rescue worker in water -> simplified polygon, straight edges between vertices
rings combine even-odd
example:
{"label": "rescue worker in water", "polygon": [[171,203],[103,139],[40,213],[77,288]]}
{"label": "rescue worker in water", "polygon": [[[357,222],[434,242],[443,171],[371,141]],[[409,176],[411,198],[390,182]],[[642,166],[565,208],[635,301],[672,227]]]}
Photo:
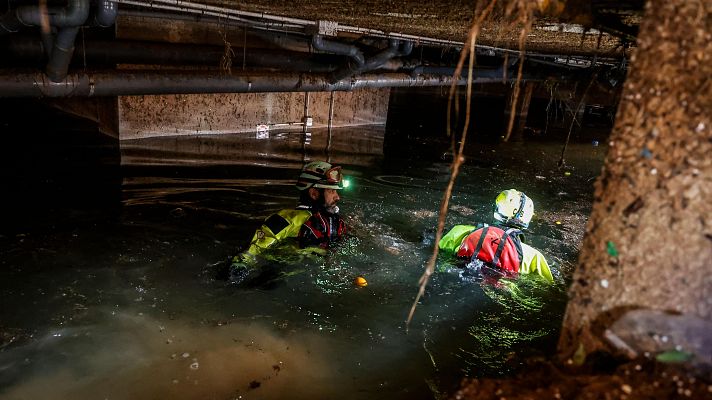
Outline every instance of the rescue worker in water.
{"label": "rescue worker in water", "polygon": [[458,258],[465,259],[468,263],[468,267],[479,268],[483,267],[506,277],[515,277],[519,274],[537,274],[549,282],[554,281],[550,267],[541,252],[523,242],[523,234],[521,229],[526,229],[534,213],[534,202],[522,192],[512,189],[501,192],[496,198],[494,208],[494,217],[500,224],[489,226],[485,224],[474,225],[456,225],[447,234],[443,236],[438,245],[441,250],[455,254]]}
{"label": "rescue worker in water", "polygon": [[343,189],[343,179],[340,166],[335,166],[323,161],[313,161],[304,165],[297,180],[296,187],[300,191],[300,195],[297,206],[293,209],[284,209],[268,217],[255,232],[247,251],[233,258],[233,266],[252,262],[255,257],[276,244],[288,238],[298,238],[299,248],[327,248],[342,238],[346,232],[346,226],[339,213],[338,203],[340,199],[339,190]]}

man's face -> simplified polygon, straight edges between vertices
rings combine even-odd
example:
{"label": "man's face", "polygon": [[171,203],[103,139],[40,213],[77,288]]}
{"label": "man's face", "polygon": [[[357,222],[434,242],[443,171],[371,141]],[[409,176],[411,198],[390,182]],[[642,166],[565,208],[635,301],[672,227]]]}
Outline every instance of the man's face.
{"label": "man's face", "polygon": [[[310,188],[309,193],[310,197],[315,201],[321,200],[325,208],[333,207],[341,199],[336,189],[326,189],[320,190],[316,188]],[[321,195],[323,191],[323,196]]]}
{"label": "man's face", "polygon": [[323,194],[324,192],[324,206],[327,208],[331,207],[336,205],[336,204],[340,199],[340,197],[336,189],[324,189]]}

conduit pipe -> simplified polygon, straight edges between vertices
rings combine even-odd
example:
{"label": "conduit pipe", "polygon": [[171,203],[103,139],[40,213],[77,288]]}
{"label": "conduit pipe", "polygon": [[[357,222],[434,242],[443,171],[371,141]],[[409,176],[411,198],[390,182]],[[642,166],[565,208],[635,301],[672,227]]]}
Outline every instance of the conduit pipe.
{"label": "conduit pipe", "polygon": [[[279,23],[284,27],[316,27],[316,21],[277,16],[268,14],[243,11],[180,0],[154,0],[143,2],[132,0],[114,0],[118,3],[127,4],[151,8],[171,10],[203,15],[209,15],[221,17],[227,19],[233,19],[251,22],[243,18],[254,18],[253,23],[260,23],[277,28]],[[461,47],[465,43],[456,41],[436,39],[427,37],[394,33],[388,33],[379,30],[339,25],[339,31],[366,35],[384,38],[394,38],[415,41],[421,44],[430,44],[442,46],[452,46]]]}
{"label": "conduit pipe", "polygon": [[[198,17],[213,16],[225,20],[240,21],[254,28],[275,31],[284,32],[286,28],[293,28],[300,29],[303,34],[306,28],[316,26],[316,21],[307,20],[277,16],[261,13],[249,12],[179,0],[111,0],[118,4],[127,4],[146,8],[170,10],[193,14]],[[357,27],[338,24],[338,31],[343,32],[389,39],[398,39],[416,42],[420,45],[451,46],[459,49],[465,42],[432,38],[423,36],[405,34],[374,29]],[[498,53],[502,54],[507,53],[517,55],[521,52],[517,49],[511,49],[482,45],[476,45],[478,54]],[[527,58],[538,57],[548,57],[548,54],[536,53],[527,53]],[[617,58],[608,58],[604,59],[599,57],[599,61],[619,62]],[[583,55],[577,58],[589,59]],[[255,18],[255,21],[244,18]]]}
{"label": "conduit pipe", "polygon": [[[332,83],[326,74],[243,74],[237,75],[211,74],[169,73],[158,71],[114,71],[101,73],[83,73],[71,74],[62,82],[52,82],[42,73],[0,73],[0,97],[69,97],[151,95],[180,94],[266,92],[310,92],[349,91],[366,88],[450,86],[453,81],[452,76],[432,75],[413,76],[403,73],[367,74],[356,76],[350,79]],[[493,74],[472,79],[474,83],[501,82],[501,75]],[[466,85],[466,78],[460,78],[455,84]]]}
{"label": "conduit pipe", "polygon": [[[47,10],[50,25],[59,29],[49,54],[49,61],[46,67],[46,73],[52,82],[62,82],[66,76],[74,49],[74,42],[80,26],[86,22],[90,9],[88,0],[70,0],[67,6],[63,8],[51,7]],[[41,26],[42,12],[39,6],[22,6],[10,11],[5,14],[0,22],[1,34],[15,32],[24,26]]]}
{"label": "conduit pipe", "polygon": [[[282,31],[288,28],[303,30],[306,25],[313,25],[313,22],[283,17],[269,16],[265,14],[252,13],[201,4],[198,4],[198,8],[185,6],[185,4],[196,4],[177,0],[170,0],[166,1],[152,0],[149,3],[144,0],[112,0],[118,4],[123,4],[154,9],[158,9],[188,13],[193,15],[217,17],[218,19],[237,21],[245,25],[255,29],[274,30],[278,30]],[[243,16],[255,16],[262,21],[257,21],[246,19]],[[271,20],[276,22],[264,21],[266,20]]]}
{"label": "conduit pipe", "polygon": [[364,62],[356,66],[356,68],[352,68],[348,65],[339,70],[335,71],[331,79],[333,83],[349,77],[378,69],[393,58],[399,56],[405,56],[410,54],[413,48],[413,42],[406,41],[401,43],[401,41],[396,39],[390,39],[388,48],[378,53]]}
{"label": "conduit pipe", "polygon": [[59,30],[55,38],[50,58],[46,67],[46,75],[54,82],[60,82],[65,79],[74,50],[74,43],[80,27],[66,27]]}
{"label": "conduit pipe", "polygon": [[[83,53],[88,63],[95,65],[132,64],[191,65],[209,65],[217,67],[225,51],[224,46],[212,46],[124,40],[102,41],[95,40],[86,42]],[[332,72],[346,61],[346,57],[324,54],[312,55],[307,53],[265,49],[248,50],[244,55],[247,66],[251,68],[268,68],[293,71],[310,72]],[[42,45],[32,38],[22,37],[8,41],[0,41],[0,53],[9,55],[8,59],[0,60],[0,66],[6,65],[31,67],[42,61]],[[233,59],[243,59],[243,48],[233,48],[234,53]],[[80,61],[75,53],[74,62]]]}
{"label": "conduit pipe", "polygon": [[[48,7],[48,16],[50,25],[58,28],[67,27],[76,27],[85,23],[89,13],[89,7],[88,0],[70,0],[67,6],[63,8],[57,7]],[[9,10],[0,20],[0,34],[12,33],[17,32],[21,27],[36,26],[41,26],[42,13],[39,6],[20,6],[13,10]]]}
{"label": "conduit pipe", "polygon": [[320,51],[340,55],[350,56],[356,63],[359,67],[366,62],[363,53],[354,45],[349,45],[344,43],[325,40],[322,35],[313,35],[312,45],[315,49]]}
{"label": "conduit pipe", "polygon": [[50,10],[50,25],[62,28],[57,32],[54,43],[46,69],[46,73],[50,80],[54,82],[60,82],[65,79],[74,53],[74,44],[78,33],[81,26],[88,22],[93,26],[97,26],[106,28],[112,26],[115,22],[118,10],[116,4],[109,0],[95,0],[95,7],[91,21],[89,21],[89,4],[88,0],[72,0],[61,18],[58,13],[52,17],[52,13]]}
{"label": "conduit pipe", "polygon": [[113,26],[116,20],[118,12],[118,5],[112,0],[97,0],[95,3],[95,8],[93,18],[89,21],[92,26],[96,26],[106,28]]}

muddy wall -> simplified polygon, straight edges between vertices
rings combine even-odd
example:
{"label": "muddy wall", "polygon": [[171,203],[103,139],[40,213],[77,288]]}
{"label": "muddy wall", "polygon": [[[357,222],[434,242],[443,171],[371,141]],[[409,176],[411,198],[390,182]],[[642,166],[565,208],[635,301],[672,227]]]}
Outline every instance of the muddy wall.
{"label": "muddy wall", "polygon": [[[120,139],[134,139],[146,137],[197,134],[212,134],[242,132],[256,132],[257,125],[270,125],[270,128],[290,128],[301,129],[300,124],[304,115],[305,93],[242,93],[234,94],[176,95],[146,96],[124,96],[119,98]],[[352,92],[334,92],[333,118],[332,126],[337,127],[364,125],[384,125],[386,121],[390,89],[365,89]],[[328,125],[331,92],[309,93],[308,115],[312,117],[314,128],[324,127]]]}

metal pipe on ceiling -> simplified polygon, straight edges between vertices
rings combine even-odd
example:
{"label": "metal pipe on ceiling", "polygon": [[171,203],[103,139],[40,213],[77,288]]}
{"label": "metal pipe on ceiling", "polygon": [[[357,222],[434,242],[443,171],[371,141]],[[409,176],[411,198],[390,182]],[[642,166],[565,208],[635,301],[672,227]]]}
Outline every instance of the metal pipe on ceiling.
{"label": "metal pipe on ceiling", "polygon": [[[225,53],[225,46],[215,46],[122,40],[111,41],[99,40],[86,41],[82,55],[90,65],[136,64],[169,65],[203,65],[217,67]],[[233,59],[244,59],[248,68],[267,68],[305,72],[326,72],[333,71],[346,62],[346,57],[326,54],[317,54],[267,49],[253,49],[246,52],[241,48],[235,47]],[[43,62],[42,43],[32,37],[21,37],[10,40],[0,40],[0,52],[9,56],[0,61],[0,65],[31,67]],[[77,63],[79,55],[75,53],[73,60]]]}
{"label": "metal pipe on ceiling", "polygon": [[351,58],[360,66],[365,63],[365,58],[362,52],[356,46],[324,39],[322,35],[317,34],[312,37],[312,45],[316,50],[334,54],[347,56]]}
{"label": "metal pipe on ceiling", "polygon": [[107,28],[114,25],[118,14],[118,5],[112,0],[97,0],[95,3],[95,9],[93,15],[90,19],[89,22],[91,26],[96,26],[104,28]]}
{"label": "metal pipe on ceiling", "polygon": [[[152,0],[148,3],[137,0],[111,0],[117,3],[149,8],[177,11],[200,15],[207,15],[232,20],[241,21],[253,27],[260,24],[266,29],[284,31],[285,28],[301,28],[303,34],[306,27],[313,27],[317,26],[317,21],[277,16],[268,14],[243,11],[222,7],[177,0]],[[392,38],[413,41],[422,45],[427,44],[441,46],[463,47],[464,43],[459,41],[447,40],[392,32],[388,33],[380,30],[342,25],[338,25],[338,31],[366,35],[382,38]],[[258,20],[245,19],[254,18]]]}
{"label": "metal pipe on ceiling", "polygon": [[147,4],[145,1],[129,0],[111,0],[117,3],[147,8],[189,13],[195,15],[216,17],[220,19],[240,22],[244,25],[255,29],[276,30],[283,32],[288,29],[298,29],[298,33],[302,31],[306,25],[300,23],[298,24],[288,22],[289,18],[280,17],[272,18],[262,18],[265,19],[276,19],[276,22],[264,21],[257,21],[246,19],[240,16],[246,13],[240,11],[211,6],[209,9],[199,9],[183,6],[187,2],[175,1],[163,1],[153,0]]}
{"label": "metal pipe on ceiling", "polygon": [[[169,73],[162,71],[112,71],[97,73],[81,73],[71,74],[62,82],[51,82],[43,73],[0,73],[0,97],[77,97],[183,94],[269,92],[310,92],[349,91],[366,88],[450,86],[453,81],[453,76],[435,75],[425,75],[413,76],[403,73],[365,74],[334,83],[330,82],[328,74],[304,74],[294,73],[272,74],[236,74],[232,75],[209,73]],[[476,83],[502,82],[501,70],[490,71],[479,71],[472,82]],[[456,85],[466,85],[466,77],[462,77],[456,81]]]}
{"label": "metal pipe on ceiling", "polygon": [[[188,13],[198,16],[213,16],[225,20],[239,21],[252,28],[285,33],[290,29],[295,29],[291,32],[306,34],[317,25],[317,21],[313,21],[237,10],[223,7],[202,4],[179,0],[152,0],[148,2],[137,0],[109,0],[118,3],[147,8],[161,9]],[[463,46],[465,42],[426,37],[393,32],[388,32],[376,29],[358,27],[339,24],[337,31],[381,38],[406,40],[423,45],[445,46],[459,48]],[[477,44],[476,49],[478,54],[492,55],[499,54],[520,54],[519,50]],[[550,58],[552,54],[547,54],[535,52],[527,52],[527,58],[545,57]],[[618,62],[615,57],[599,58],[598,63],[604,63]],[[591,57],[581,56],[574,56],[575,58],[588,61]],[[256,18],[260,20],[246,19],[248,18]]]}
{"label": "metal pipe on ceiling", "polygon": [[406,41],[402,42],[396,39],[390,39],[388,47],[365,61],[355,66],[347,65],[336,71],[334,73],[332,77],[332,81],[335,82],[349,77],[378,69],[394,58],[400,56],[406,56],[410,54],[413,48],[413,42]]}
{"label": "metal pipe on ceiling", "polygon": [[[89,4],[87,0],[70,0],[66,7],[49,7],[47,10],[47,18],[50,25],[58,28],[69,27],[76,27],[81,25],[86,21],[89,11]],[[0,33],[12,33],[17,32],[21,27],[41,26],[43,17],[43,13],[39,6],[24,5],[7,11],[7,13],[0,18]]]}
{"label": "metal pipe on ceiling", "polygon": [[[12,33],[24,26],[42,26],[42,21],[45,16],[51,26],[57,28],[57,32],[52,43],[50,35],[43,34],[43,41],[45,45],[45,50],[50,57],[46,67],[46,73],[53,82],[60,82],[65,79],[74,49],[74,42],[80,27],[87,21],[90,9],[89,0],[70,0],[65,7],[51,7],[47,10],[47,16],[44,15],[44,10],[37,6],[21,6],[7,12],[2,18],[0,25],[3,28],[0,33]],[[49,50],[50,42],[53,47]]]}
{"label": "metal pipe on ceiling", "polygon": [[[313,21],[295,18],[272,15],[267,14],[237,10],[228,8],[181,0],[150,0],[150,2],[144,4],[144,6],[151,6],[155,4],[164,4],[173,6],[180,9],[190,9],[199,11],[206,14],[217,13],[224,16],[228,15],[235,16],[253,18],[264,20],[269,20],[287,24],[306,26],[314,25]],[[118,3],[123,3],[127,0],[113,0]]]}

